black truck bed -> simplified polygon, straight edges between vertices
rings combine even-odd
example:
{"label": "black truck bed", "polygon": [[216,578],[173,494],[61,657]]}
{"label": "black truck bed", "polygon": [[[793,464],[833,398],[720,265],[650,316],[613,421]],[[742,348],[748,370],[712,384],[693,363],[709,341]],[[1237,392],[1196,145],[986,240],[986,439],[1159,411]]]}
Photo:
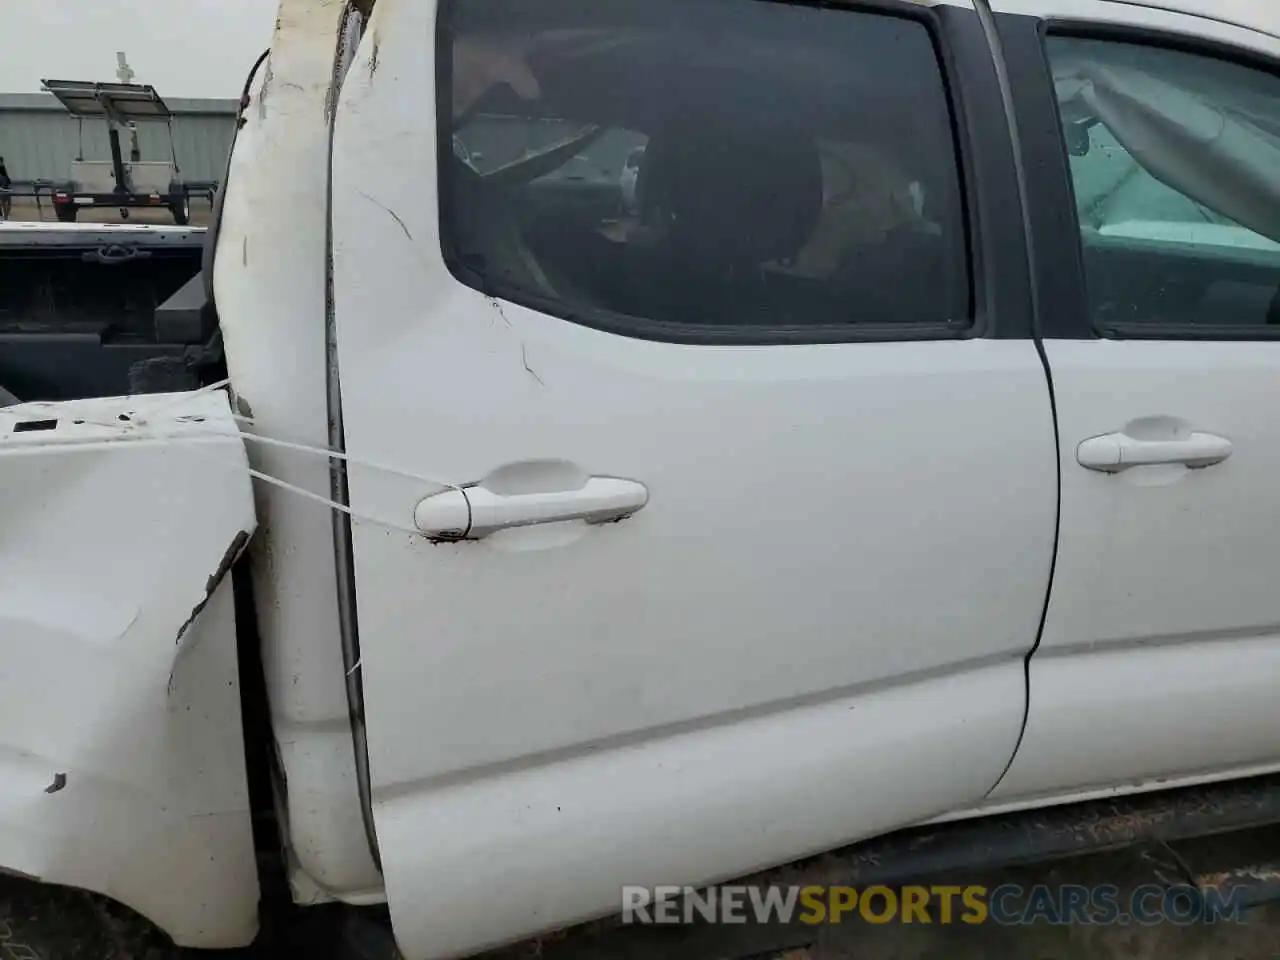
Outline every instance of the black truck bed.
{"label": "black truck bed", "polygon": [[189,389],[200,384],[204,369],[221,361],[213,310],[206,308],[201,267],[206,230],[199,228],[142,225],[19,223],[0,223],[0,387],[23,401],[49,401]]}

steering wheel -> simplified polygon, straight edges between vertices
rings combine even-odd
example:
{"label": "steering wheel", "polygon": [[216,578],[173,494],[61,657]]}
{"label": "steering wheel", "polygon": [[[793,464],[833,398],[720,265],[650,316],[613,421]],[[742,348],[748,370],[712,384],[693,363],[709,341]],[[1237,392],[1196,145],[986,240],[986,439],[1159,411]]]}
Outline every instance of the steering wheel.
{"label": "steering wheel", "polygon": [[518,274],[521,285],[531,287],[551,299],[559,299],[560,295],[543,271],[536,258],[525,242],[520,229],[509,214],[511,203],[499,195],[505,186],[502,182],[486,184],[486,177],[455,155],[449,158],[457,192],[470,198],[470,202],[483,206],[484,214],[478,219],[483,226],[476,230],[472,239],[479,247],[498,259],[506,270]]}

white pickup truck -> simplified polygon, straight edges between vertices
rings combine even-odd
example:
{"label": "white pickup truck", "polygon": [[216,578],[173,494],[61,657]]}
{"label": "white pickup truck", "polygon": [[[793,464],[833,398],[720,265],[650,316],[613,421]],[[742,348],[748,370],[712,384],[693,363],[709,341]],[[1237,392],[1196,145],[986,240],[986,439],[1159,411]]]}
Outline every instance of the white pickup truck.
{"label": "white pickup truck", "polygon": [[[468,955],[617,913],[623,885],[711,884],[870,840],[895,856],[846,854],[852,878],[912,857],[1025,815],[1093,818],[1064,845],[1025,830],[1016,856],[1280,821],[1280,92],[1280,7],[1250,0],[857,0],[809,5],[757,0],[282,0],[272,48],[249,82],[204,270],[226,348],[226,378],[183,393],[25,402],[0,409],[0,865],[23,881],[0,897],[0,940],[54,958],[22,898],[69,886],[135,910],[181,948],[240,949],[292,907],[316,907],[385,933],[346,954],[424,960]],[[642,146],[635,204],[620,197],[623,164]]]}

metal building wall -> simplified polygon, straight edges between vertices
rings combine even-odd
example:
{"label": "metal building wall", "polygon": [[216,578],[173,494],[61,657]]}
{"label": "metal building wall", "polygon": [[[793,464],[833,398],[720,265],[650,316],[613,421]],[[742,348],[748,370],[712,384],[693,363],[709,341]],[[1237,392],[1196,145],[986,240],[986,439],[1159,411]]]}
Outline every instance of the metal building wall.
{"label": "metal building wall", "polygon": [[[68,115],[56,100],[49,94],[0,94],[0,156],[4,157],[10,176],[17,180],[64,180],[69,176],[70,164],[80,154],[80,123]],[[166,100],[173,113],[173,141],[183,178],[191,180],[217,180],[223,176],[234,129],[236,103],[232,100],[176,100]],[[142,160],[170,160],[169,133],[163,123],[139,123],[138,128]],[[83,158],[90,160],[108,160],[110,155],[105,122],[87,119],[83,124]],[[127,136],[123,142],[127,160],[129,145]]]}

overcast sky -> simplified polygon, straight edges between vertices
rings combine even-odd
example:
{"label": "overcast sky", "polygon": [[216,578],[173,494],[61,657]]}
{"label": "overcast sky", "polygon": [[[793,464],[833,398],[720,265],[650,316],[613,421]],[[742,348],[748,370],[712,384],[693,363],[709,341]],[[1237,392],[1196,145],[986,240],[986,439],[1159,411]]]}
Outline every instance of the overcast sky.
{"label": "overcast sky", "polygon": [[236,98],[255,58],[270,44],[278,0],[32,0],[26,3],[0,0],[3,16],[0,20],[0,93],[39,92],[41,79],[115,81],[117,50],[124,50],[136,75],[134,82],[153,84],[162,96]]}

